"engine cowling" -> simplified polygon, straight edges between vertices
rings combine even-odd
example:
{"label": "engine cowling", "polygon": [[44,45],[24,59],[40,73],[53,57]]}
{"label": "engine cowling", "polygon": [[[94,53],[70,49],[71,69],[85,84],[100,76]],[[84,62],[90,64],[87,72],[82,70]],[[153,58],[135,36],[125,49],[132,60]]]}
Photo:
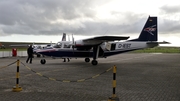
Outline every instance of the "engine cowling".
{"label": "engine cowling", "polygon": [[103,43],[99,40],[84,40],[86,41],[82,40],[78,40],[74,42],[74,45],[77,46],[92,46],[97,45]]}

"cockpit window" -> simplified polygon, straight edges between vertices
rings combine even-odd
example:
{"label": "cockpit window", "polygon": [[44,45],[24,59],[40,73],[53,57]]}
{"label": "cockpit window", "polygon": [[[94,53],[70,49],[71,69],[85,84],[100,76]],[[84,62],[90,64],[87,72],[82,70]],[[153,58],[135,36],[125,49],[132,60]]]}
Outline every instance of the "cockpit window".
{"label": "cockpit window", "polygon": [[62,42],[63,43],[59,42],[53,47],[56,48],[70,48],[72,46],[68,43]]}
{"label": "cockpit window", "polygon": [[62,43],[58,43],[53,47],[57,48],[61,48],[62,47]]}
{"label": "cockpit window", "polygon": [[64,48],[70,48],[70,45],[68,44],[64,44]]}

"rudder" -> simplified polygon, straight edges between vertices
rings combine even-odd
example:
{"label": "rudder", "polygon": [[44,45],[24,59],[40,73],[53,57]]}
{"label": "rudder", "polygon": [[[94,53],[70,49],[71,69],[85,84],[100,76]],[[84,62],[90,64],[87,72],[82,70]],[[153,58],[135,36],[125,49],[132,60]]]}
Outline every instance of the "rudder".
{"label": "rudder", "polygon": [[157,35],[158,30],[157,21],[157,17],[150,17],[149,15],[148,21],[147,19],[146,23],[141,32],[138,39],[133,40],[135,41],[157,41],[158,36]]}

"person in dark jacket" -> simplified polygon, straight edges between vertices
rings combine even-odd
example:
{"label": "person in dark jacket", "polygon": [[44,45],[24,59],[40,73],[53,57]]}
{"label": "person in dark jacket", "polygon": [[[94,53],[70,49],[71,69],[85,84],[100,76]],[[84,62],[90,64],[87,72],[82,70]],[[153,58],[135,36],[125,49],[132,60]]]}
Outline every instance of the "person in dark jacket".
{"label": "person in dark jacket", "polygon": [[32,63],[33,53],[33,49],[31,44],[27,50],[28,57],[26,61],[27,64],[30,59],[30,62],[28,63]]}

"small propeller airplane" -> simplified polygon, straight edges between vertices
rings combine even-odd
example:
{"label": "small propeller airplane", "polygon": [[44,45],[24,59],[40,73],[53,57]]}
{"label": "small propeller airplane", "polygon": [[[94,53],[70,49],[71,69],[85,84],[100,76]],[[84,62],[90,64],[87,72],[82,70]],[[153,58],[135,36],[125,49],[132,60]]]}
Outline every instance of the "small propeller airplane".
{"label": "small propeller airplane", "polygon": [[[166,44],[169,42],[157,42],[158,38],[157,31],[158,33],[157,17],[151,17],[149,16],[146,23],[141,32],[138,38],[130,40],[127,40],[130,37],[126,36],[100,36],[92,38],[88,38],[88,39],[74,41],[74,37],[72,41],[63,41],[59,42],[51,49],[42,49],[37,51],[37,53],[47,56],[57,57],[66,58],[85,58],[85,62],[90,62],[90,58],[93,58],[92,62],[92,65],[97,65],[98,63],[97,59],[100,58],[106,58],[106,57],[122,53],[137,50],[147,48],[152,48],[157,46],[160,44]],[[46,60],[45,59],[41,59],[41,64],[45,64],[46,62]],[[121,40],[125,40],[127,41],[121,42],[119,41]]]}
{"label": "small propeller airplane", "polygon": [[[33,50],[34,54],[36,54],[39,58],[40,56],[40,54],[36,52],[41,49],[52,49],[53,48],[55,44],[54,44],[51,42],[50,44],[36,45],[33,43],[32,47],[33,45]],[[64,33],[63,32],[62,41],[66,41],[66,33]]]}

